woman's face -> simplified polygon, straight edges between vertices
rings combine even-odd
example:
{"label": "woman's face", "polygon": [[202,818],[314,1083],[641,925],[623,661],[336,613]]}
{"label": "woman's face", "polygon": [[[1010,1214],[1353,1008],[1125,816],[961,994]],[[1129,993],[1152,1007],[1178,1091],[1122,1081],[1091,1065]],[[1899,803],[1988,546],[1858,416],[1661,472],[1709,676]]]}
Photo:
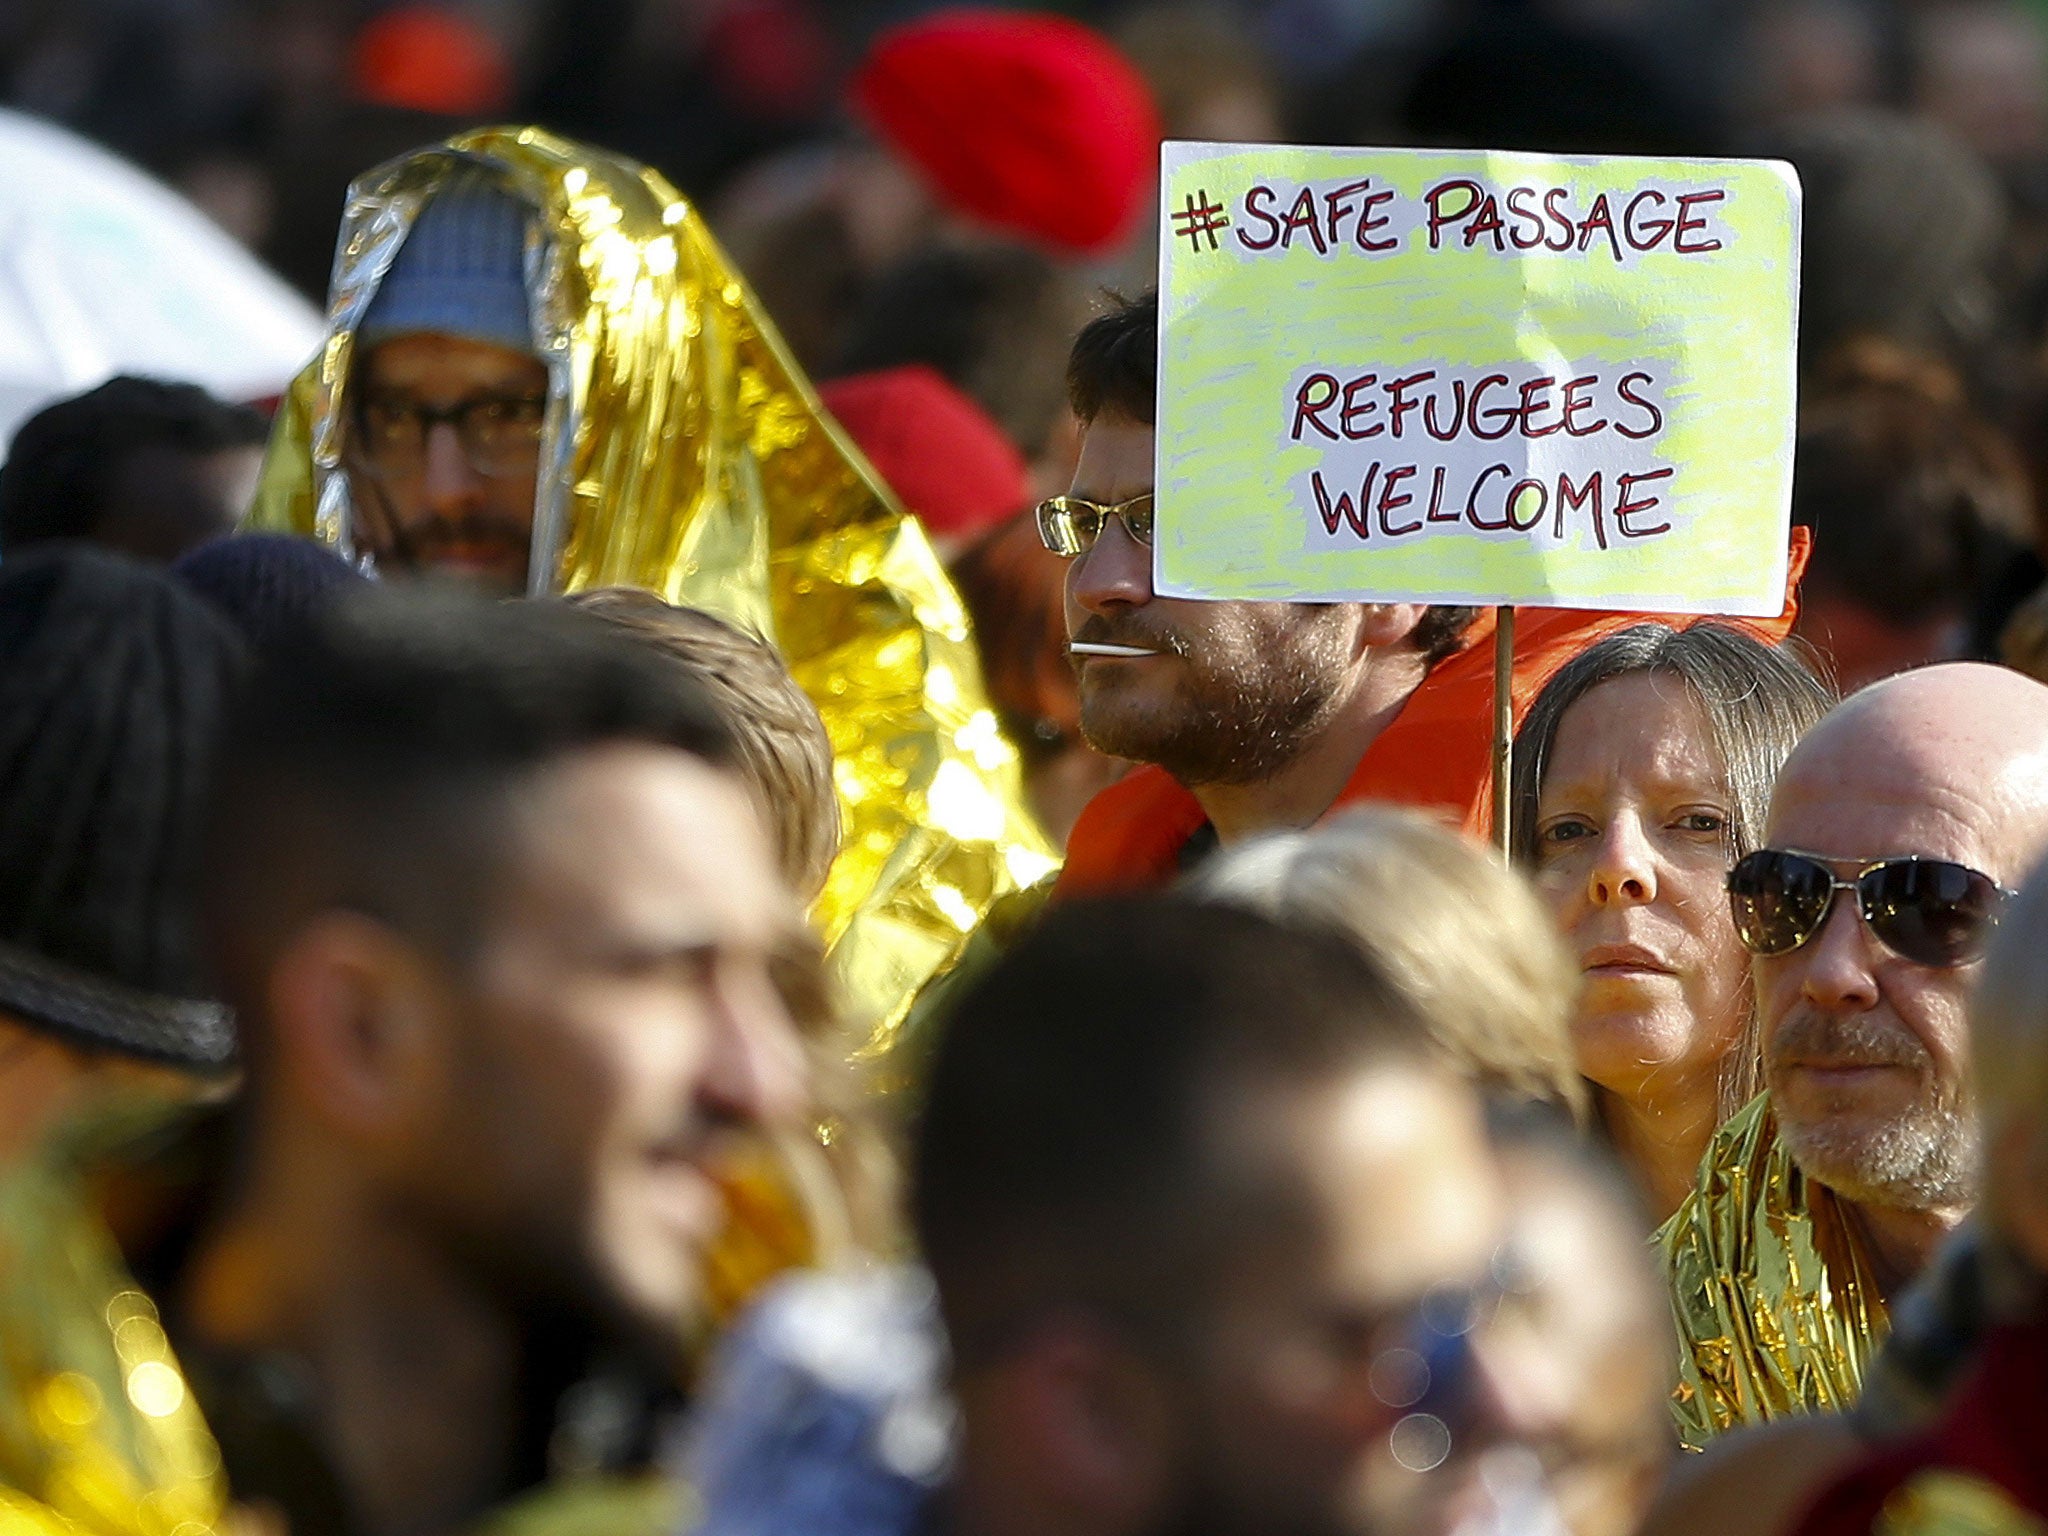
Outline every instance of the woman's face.
{"label": "woman's face", "polygon": [[1538,883],[1583,967],[1585,985],[1573,1032],[1581,1070],[1592,1081],[1624,1098],[1641,1100],[1713,1090],[1723,1056],[1740,1044],[1749,1003],[1749,962],[1736,937],[1724,889],[1733,806],[1706,719],[1689,686],[1676,676],[1642,671],[1601,683],[1573,704],[1562,717],[1540,794],[1536,831]]}

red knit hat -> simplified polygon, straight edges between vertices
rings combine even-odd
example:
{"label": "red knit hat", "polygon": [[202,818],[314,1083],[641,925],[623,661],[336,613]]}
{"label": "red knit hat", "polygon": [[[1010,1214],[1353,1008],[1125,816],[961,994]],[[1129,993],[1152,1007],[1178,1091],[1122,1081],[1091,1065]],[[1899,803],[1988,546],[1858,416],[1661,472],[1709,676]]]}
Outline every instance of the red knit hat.
{"label": "red knit hat", "polygon": [[988,415],[930,366],[912,365],[850,376],[820,385],[820,397],[880,474],[931,533],[959,538],[970,536],[1014,514],[1030,501],[1030,481],[1023,457]]}
{"label": "red knit hat", "polygon": [[1080,255],[1105,252],[1125,235],[1156,184],[1160,125],[1148,89],[1136,69],[1096,32],[1072,20],[1049,14],[966,8],[943,11],[883,33],[851,83],[852,102],[893,149],[920,168],[943,203],[986,224]]}

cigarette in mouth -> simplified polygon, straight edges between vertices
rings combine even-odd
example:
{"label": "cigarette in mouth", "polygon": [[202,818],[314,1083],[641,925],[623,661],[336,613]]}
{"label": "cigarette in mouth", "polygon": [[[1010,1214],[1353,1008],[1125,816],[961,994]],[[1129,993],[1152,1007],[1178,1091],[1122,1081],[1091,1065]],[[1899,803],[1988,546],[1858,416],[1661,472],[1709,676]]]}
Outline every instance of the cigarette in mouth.
{"label": "cigarette in mouth", "polygon": [[1150,656],[1158,653],[1151,649],[1104,643],[1072,642],[1068,648],[1073,655],[1131,658]]}

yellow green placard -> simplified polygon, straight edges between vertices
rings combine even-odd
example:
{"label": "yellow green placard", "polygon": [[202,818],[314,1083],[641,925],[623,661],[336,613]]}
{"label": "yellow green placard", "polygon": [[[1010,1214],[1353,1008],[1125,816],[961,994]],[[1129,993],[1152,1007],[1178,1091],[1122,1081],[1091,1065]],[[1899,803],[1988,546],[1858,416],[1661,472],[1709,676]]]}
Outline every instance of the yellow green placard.
{"label": "yellow green placard", "polygon": [[1155,582],[1162,594],[1219,599],[1400,600],[1764,615],[1783,606],[1794,425],[1800,188],[1783,162],[1171,143],[1164,146]]}

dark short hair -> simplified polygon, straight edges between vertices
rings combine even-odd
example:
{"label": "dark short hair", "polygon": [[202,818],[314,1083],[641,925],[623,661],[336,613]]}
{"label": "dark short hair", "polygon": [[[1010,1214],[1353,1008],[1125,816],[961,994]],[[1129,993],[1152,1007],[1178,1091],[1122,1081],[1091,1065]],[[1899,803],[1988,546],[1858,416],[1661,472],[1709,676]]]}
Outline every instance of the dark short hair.
{"label": "dark short hair", "polygon": [[[1070,353],[1067,376],[1070,405],[1084,427],[1106,413],[1151,426],[1156,420],[1158,324],[1158,297],[1155,289],[1133,300],[1110,294],[1109,308],[1081,330]],[[1432,665],[1461,649],[1464,637],[1481,611],[1478,607],[1436,605],[1427,609],[1409,637],[1409,645]]]}
{"label": "dark short hair", "polygon": [[1212,1129],[1226,1097],[1293,1082],[1310,1085],[1377,1063],[1422,1062],[1426,1048],[1419,1021],[1357,948],[1329,935],[1293,931],[1247,911],[1158,896],[1059,906],[965,994],[942,1026],[913,1143],[913,1212],[923,1254],[936,1279],[956,1349],[969,1360],[1005,1330],[1059,1305],[1095,1306],[1142,1330],[1144,1314],[1171,1322],[1200,1298],[1206,1256],[1243,1234],[1228,1205]]}
{"label": "dark short hair", "polygon": [[1107,296],[1108,308],[1080,330],[1070,351],[1067,372],[1068,399],[1074,414],[1085,427],[1107,413],[1148,425],[1156,422],[1158,299],[1155,289],[1130,300],[1114,293]]}
{"label": "dark short hair", "polygon": [[123,375],[79,395],[51,404],[26,420],[16,432],[0,474],[0,551],[11,552],[40,541],[90,538],[107,510],[109,490],[124,459],[138,450],[159,446],[195,456],[263,445],[268,431],[262,414],[248,407],[224,402],[197,385]]}
{"label": "dark short hair", "polygon": [[1065,339],[1089,311],[1088,287],[1059,264],[1028,247],[1000,243],[971,247],[940,245],[917,251],[879,274],[850,322],[848,337],[832,371],[839,376],[922,363],[934,368],[982,407],[1030,460],[1045,454],[1062,414]]}
{"label": "dark short hair", "polygon": [[493,603],[443,592],[378,588],[352,595],[265,655],[225,729],[207,838],[206,928],[221,986],[239,1008],[252,1067],[261,1074],[265,983],[276,956],[306,920],[326,910],[351,910],[384,921],[421,946],[458,964],[468,958],[485,928],[491,894],[509,851],[512,794],[538,771],[572,753],[621,741],[670,746],[726,769],[736,762],[733,739],[710,701],[661,660],[595,616],[553,603]]}

